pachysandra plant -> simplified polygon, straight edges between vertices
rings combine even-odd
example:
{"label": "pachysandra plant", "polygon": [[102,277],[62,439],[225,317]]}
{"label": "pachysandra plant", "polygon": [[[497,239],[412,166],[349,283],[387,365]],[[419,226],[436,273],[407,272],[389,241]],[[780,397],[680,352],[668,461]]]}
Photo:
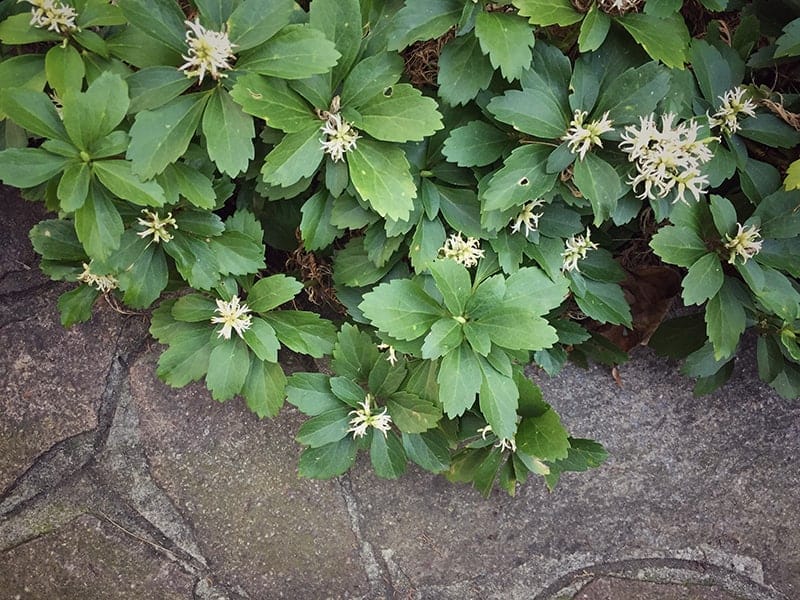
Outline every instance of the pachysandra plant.
{"label": "pachysandra plant", "polygon": [[[151,314],[151,334],[164,346],[156,372],[171,387],[203,380],[214,400],[240,398],[259,417],[276,416],[286,400],[308,417],[298,431],[300,476],[330,478],[346,472],[364,450],[378,476],[396,479],[412,464],[488,494],[497,486],[511,494],[533,474],[553,489],[562,473],[598,467],[607,457],[600,443],[572,436],[525,370],[532,363],[552,376],[569,362],[619,365],[638,343],[683,361],[698,394],[712,391],[729,379],[749,329],[755,336],[759,376],[786,398],[800,397],[800,210],[797,148],[800,143],[800,104],[789,73],[800,54],[800,14],[775,14],[766,2],[626,0],[425,0],[242,0],[178,2],[174,0],[28,0],[0,3],[0,179],[54,213],[29,232],[44,274],[72,285],[57,302],[65,326],[88,320],[99,299]],[[284,374],[280,359],[286,350],[330,361],[330,371]],[[307,299],[333,306],[336,324],[307,309]],[[690,313],[664,320],[675,296]]]}

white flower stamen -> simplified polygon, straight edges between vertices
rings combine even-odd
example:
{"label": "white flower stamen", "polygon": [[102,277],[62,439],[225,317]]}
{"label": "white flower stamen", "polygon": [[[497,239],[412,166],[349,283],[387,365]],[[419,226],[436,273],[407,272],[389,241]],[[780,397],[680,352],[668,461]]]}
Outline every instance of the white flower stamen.
{"label": "white flower stamen", "polygon": [[236,58],[232,50],[235,45],[231,43],[228,37],[228,33],[225,29],[219,32],[204,28],[197,19],[193,21],[184,21],[188,28],[185,39],[189,52],[181,57],[187,62],[178,68],[185,72],[188,77],[198,77],[201,84],[207,72],[215,80],[228,76],[221,70],[227,70],[231,68],[230,60]]}
{"label": "white flower stamen", "polygon": [[621,14],[636,10],[643,4],[643,0],[599,0],[599,7],[605,12],[618,12]]}
{"label": "white flower stamen", "polygon": [[84,263],[82,265],[84,270],[81,274],[77,276],[77,281],[84,283],[92,287],[97,288],[100,292],[104,294],[118,287],[118,280],[113,275],[97,275],[91,272],[90,264]]}
{"label": "white flower stamen", "polygon": [[742,257],[742,264],[746,263],[749,259],[756,255],[761,249],[763,240],[759,240],[760,236],[760,231],[758,227],[754,225],[745,228],[739,223],[737,223],[737,232],[735,236],[725,235],[727,242],[724,247],[730,251],[728,263],[733,264],[737,256]]}
{"label": "white flower stamen", "polygon": [[338,112],[328,114],[325,124],[320,129],[325,136],[319,140],[325,153],[329,154],[334,162],[344,160],[344,154],[355,149],[357,140],[361,137],[356,129],[353,128],[350,123],[344,120]]}
{"label": "white flower stamen", "polygon": [[[498,440],[493,447],[502,449],[500,451],[506,451],[508,450],[515,454],[517,449],[515,439],[514,437],[510,438],[498,438]],[[490,424],[486,426],[478,429],[476,433],[480,433],[483,440],[486,440],[487,435],[494,433]]]}
{"label": "white flower stamen", "polygon": [[599,120],[594,120],[584,126],[584,119],[589,115],[587,111],[579,110],[575,110],[573,119],[570,123],[567,133],[560,139],[567,142],[568,148],[573,154],[577,154],[580,160],[583,160],[587,152],[594,146],[602,147],[601,135],[613,131],[613,121],[608,118],[609,114],[607,110]]}
{"label": "white flower stamen", "polygon": [[712,159],[713,153],[708,147],[708,142],[720,140],[715,137],[697,138],[700,128],[697,122],[693,120],[673,125],[676,115],[669,113],[662,116],[661,130],[655,123],[654,115],[640,118],[640,126],[627,126],[622,136],[620,148],[628,154],[629,161],[635,162],[636,176],[630,176],[628,181],[634,189],[642,185],[644,190],[636,196],[641,199],[665,198],[673,189],[676,193],[674,201],[686,202],[685,192],[689,191],[697,202],[709,184],[707,176],[701,174],[700,167]]}
{"label": "white flower stamen", "polygon": [[368,393],[363,402],[359,403],[360,408],[352,411],[348,414],[353,416],[349,423],[350,427],[346,433],[353,433],[353,438],[362,438],[366,433],[368,428],[372,427],[382,432],[386,438],[391,428],[392,421],[391,417],[387,412],[386,406],[381,413],[373,414],[371,404],[373,400],[372,395]]}
{"label": "white flower stamen", "polygon": [[30,25],[58,33],[64,35],[72,32],[79,31],[79,29],[75,22],[78,15],[74,8],[62,2],[57,2],[54,0],[24,0],[32,5]]}
{"label": "white flower stamen", "polygon": [[178,226],[176,221],[172,216],[171,212],[167,213],[167,216],[163,219],[155,212],[144,209],[141,212],[145,214],[145,218],[138,218],[137,223],[145,227],[145,230],[137,233],[138,236],[143,238],[153,235],[151,242],[159,243],[160,241],[169,242],[174,237],[166,227],[170,226],[177,230]]}
{"label": "white flower stamen", "polygon": [[587,227],[586,235],[574,235],[565,241],[565,251],[561,253],[563,260],[562,271],[579,271],[578,265],[578,261],[586,258],[588,250],[598,248],[597,244],[593,243],[590,238],[590,232]]}
{"label": "white flower stamen", "polygon": [[741,127],[739,120],[739,115],[742,114],[752,117],[756,117],[755,111],[756,105],[751,99],[742,100],[747,89],[742,86],[737,86],[719,97],[721,104],[719,110],[713,115],[709,117],[709,122],[712,127],[721,127],[722,131],[729,134],[736,133]]}
{"label": "white flower stamen", "polygon": [[222,324],[223,326],[217,336],[227,340],[231,338],[231,333],[233,329],[243,339],[243,333],[250,328],[252,323],[251,311],[246,304],[240,304],[240,298],[235,295],[227,302],[221,299],[216,300],[217,307],[214,311],[220,316],[215,316],[211,318],[211,324]]}
{"label": "white flower stamen", "polygon": [[387,356],[386,360],[393,366],[397,363],[399,359],[397,357],[395,348],[388,344],[382,343],[377,345],[378,350],[388,350]]}
{"label": "white flower stamen", "polygon": [[439,250],[439,255],[444,258],[452,259],[468,268],[477,265],[479,259],[484,257],[485,251],[480,249],[480,243],[478,239],[470,237],[463,239],[460,233],[456,234],[451,234],[444,244]]}
{"label": "white flower stamen", "polygon": [[534,209],[539,207],[545,204],[543,200],[538,199],[525,204],[520,212],[516,217],[512,218],[513,223],[511,227],[512,233],[518,233],[524,225],[526,237],[538,229],[539,220],[544,214],[540,212],[534,212]]}

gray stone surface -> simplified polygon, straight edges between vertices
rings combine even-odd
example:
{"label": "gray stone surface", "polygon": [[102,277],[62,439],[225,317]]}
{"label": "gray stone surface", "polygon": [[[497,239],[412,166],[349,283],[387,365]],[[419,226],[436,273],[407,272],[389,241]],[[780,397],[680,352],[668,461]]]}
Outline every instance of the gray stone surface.
{"label": "gray stone surface", "polygon": [[737,598],[714,586],[710,587],[706,586],[673,584],[657,584],[646,582],[608,578],[599,578],[594,580],[586,586],[575,596],[573,600],[738,600]]}
{"label": "gray stone surface", "polygon": [[47,278],[38,270],[36,256],[27,235],[31,228],[42,219],[46,217],[46,213],[41,204],[26,202],[13,192],[2,193],[5,188],[0,185],[0,200],[3,206],[3,229],[12,234],[0,236],[0,295],[11,294],[42,285],[47,282]]}

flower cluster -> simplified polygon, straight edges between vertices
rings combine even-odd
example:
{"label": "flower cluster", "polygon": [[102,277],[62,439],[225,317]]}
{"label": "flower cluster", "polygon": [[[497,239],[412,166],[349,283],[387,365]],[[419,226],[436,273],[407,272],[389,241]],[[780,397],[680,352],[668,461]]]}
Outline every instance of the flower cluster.
{"label": "flower cluster", "polygon": [[520,212],[516,217],[512,218],[513,223],[511,227],[512,233],[518,233],[524,225],[526,237],[538,229],[539,220],[544,214],[533,210],[545,204],[543,200],[538,199],[525,204]]}
{"label": "flower cluster", "polygon": [[749,99],[743,100],[746,89],[741,86],[737,86],[719,97],[721,104],[719,110],[713,115],[709,117],[709,122],[712,127],[721,127],[722,131],[729,134],[736,133],[741,127],[739,120],[739,115],[743,114],[754,118],[756,105]]}
{"label": "flower cluster", "polygon": [[444,258],[452,259],[466,267],[470,268],[477,265],[479,259],[484,257],[485,251],[480,248],[480,242],[477,238],[469,237],[466,240],[462,238],[461,233],[451,234],[439,250],[439,255]]}
{"label": "flower cluster", "polygon": [[751,258],[757,254],[761,249],[763,240],[759,240],[760,236],[760,231],[758,227],[753,225],[746,228],[737,222],[737,234],[732,237],[726,233],[725,237],[728,242],[724,245],[730,252],[728,262],[733,265],[737,256],[742,257],[742,263],[746,263]]}
{"label": "flower cluster", "polygon": [[204,28],[197,19],[193,21],[184,21],[188,28],[185,39],[188,47],[188,55],[181,56],[186,62],[178,69],[185,71],[187,77],[198,77],[201,84],[204,77],[208,72],[215,81],[227,75],[220,71],[232,68],[229,59],[236,59],[232,51],[234,46],[229,40],[227,31],[223,30],[219,32]]}
{"label": "flower cluster", "polygon": [[714,156],[708,146],[709,141],[719,141],[716,137],[697,138],[701,127],[693,120],[675,125],[676,115],[669,113],[661,116],[661,129],[656,125],[654,115],[640,118],[640,126],[627,126],[622,136],[621,149],[627,153],[630,161],[635,161],[637,174],[628,179],[634,189],[643,184],[643,191],[637,196],[642,199],[663,198],[675,189],[676,193],[674,202],[681,201],[686,202],[684,195],[688,190],[697,202],[709,183],[707,176],[701,174],[700,167]]}
{"label": "flower cluster", "polygon": [[138,236],[143,238],[153,235],[151,242],[159,243],[160,241],[169,242],[174,236],[168,231],[167,227],[170,226],[177,230],[177,224],[170,211],[167,216],[162,220],[158,213],[144,209],[141,212],[145,214],[145,218],[138,218],[137,223],[145,227],[145,230],[137,233]]}
{"label": "flower cluster", "polygon": [[579,271],[578,264],[579,260],[586,258],[588,250],[598,248],[597,244],[593,243],[590,238],[590,232],[587,227],[586,235],[574,235],[565,241],[565,251],[561,253],[563,260],[562,271]]}
{"label": "flower cluster", "polygon": [[75,22],[78,15],[74,8],[62,2],[57,2],[54,0],[25,0],[32,5],[31,13],[32,17],[30,23],[33,26],[55,32],[62,35],[79,30]]}
{"label": "flower cluster", "polygon": [[223,326],[217,336],[227,340],[231,338],[231,333],[234,329],[241,339],[244,332],[250,328],[252,323],[251,311],[246,304],[240,304],[240,298],[235,295],[227,302],[221,299],[216,300],[217,307],[214,311],[220,316],[215,316],[211,318],[211,324],[222,324]]}
{"label": "flower cluster", "polygon": [[385,438],[391,428],[392,419],[385,406],[382,412],[373,414],[371,404],[373,399],[371,394],[367,394],[363,402],[359,403],[360,408],[352,411],[348,414],[353,416],[349,423],[350,427],[346,433],[353,433],[353,438],[362,438],[366,433],[368,428],[372,427],[382,432]]}
{"label": "flower cluster", "polygon": [[77,276],[77,281],[81,282],[96,288],[102,293],[106,293],[118,287],[118,281],[113,275],[97,275],[91,272],[90,264],[83,263],[83,272]]}
{"label": "flower cluster", "polygon": [[644,2],[644,0],[599,0],[598,4],[599,8],[605,12],[609,12],[621,14],[637,10]]}
{"label": "flower cluster", "polygon": [[[494,444],[494,448],[499,448],[503,451],[509,450],[513,453],[515,453],[517,449],[515,439],[513,438],[498,438],[498,442]],[[483,440],[485,440],[488,434],[493,433],[491,425],[488,425],[477,430],[477,433],[480,433]]]}
{"label": "flower cluster", "polygon": [[330,155],[332,159],[335,163],[344,159],[344,154],[351,151],[356,148],[356,142],[361,137],[358,132],[347,121],[343,120],[339,112],[327,113],[327,118],[325,124],[320,128],[325,137],[320,139],[324,152]]}
{"label": "flower cluster", "polygon": [[608,117],[608,112],[607,110],[599,120],[594,120],[584,126],[584,119],[589,115],[587,111],[579,110],[575,110],[574,116],[565,135],[560,139],[567,142],[568,148],[573,154],[577,154],[580,160],[583,160],[587,152],[594,146],[602,147],[601,135],[613,131],[613,122]]}

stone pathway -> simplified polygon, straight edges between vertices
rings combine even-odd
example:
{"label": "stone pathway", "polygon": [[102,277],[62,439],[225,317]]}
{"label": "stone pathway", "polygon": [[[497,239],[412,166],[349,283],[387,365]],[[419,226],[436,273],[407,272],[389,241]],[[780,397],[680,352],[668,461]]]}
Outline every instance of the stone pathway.
{"label": "stone pathway", "polygon": [[[294,470],[300,447],[292,440],[301,417],[287,407],[278,419],[259,421],[238,401],[216,404],[199,384],[175,391],[156,380],[155,365],[159,352],[142,317],[123,315],[102,304],[93,321],[65,331],[59,323],[55,299],[66,288],[39,275],[26,233],[43,213],[6,191],[0,247],[0,599],[322,599],[326,598],[572,600],[795,600],[800,595],[800,404],[783,400],[756,380],[751,349],[742,352],[742,372],[721,392],[696,400],[676,367],[643,350],[621,369],[623,388],[617,386],[604,368],[568,369],[555,380],[533,373],[573,434],[604,442],[612,457],[602,469],[566,476],[553,494],[532,480],[513,499],[497,493],[486,501],[473,490],[414,469],[397,482],[376,479],[361,461],[349,476],[326,482],[300,480]],[[296,357],[285,356],[286,371],[310,368]]]}

